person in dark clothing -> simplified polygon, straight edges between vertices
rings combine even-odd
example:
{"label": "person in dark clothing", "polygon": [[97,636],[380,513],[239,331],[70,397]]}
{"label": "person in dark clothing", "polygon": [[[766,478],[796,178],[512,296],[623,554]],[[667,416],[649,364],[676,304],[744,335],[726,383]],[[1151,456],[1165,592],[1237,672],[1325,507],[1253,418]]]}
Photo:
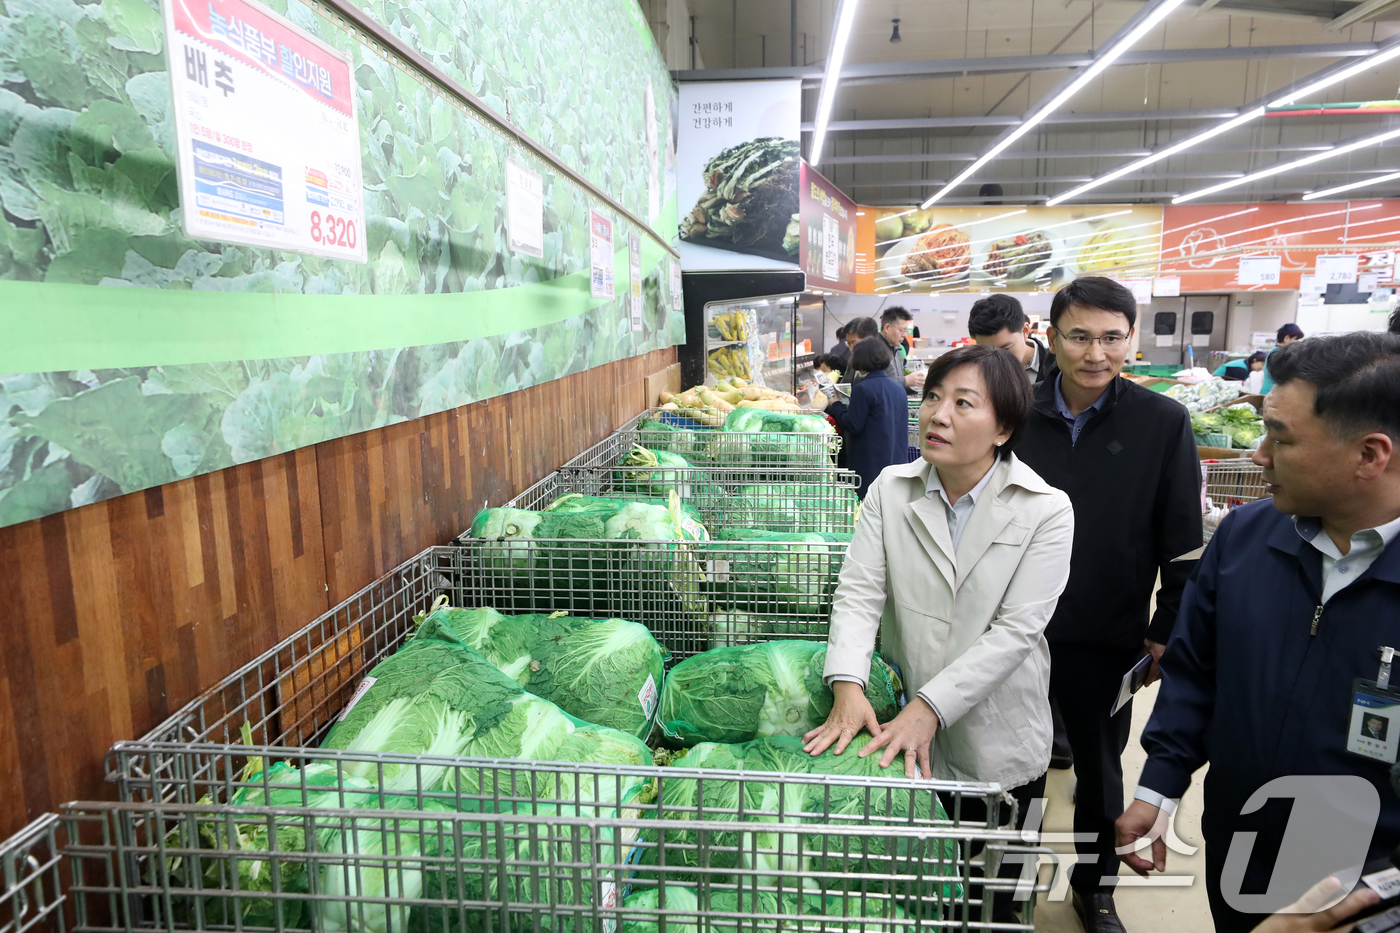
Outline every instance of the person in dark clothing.
{"label": "person in dark clothing", "polygon": [[847,326],[839,326],[836,331],[836,342],[827,353],[838,357],[845,361],[849,360],[851,350],[846,338]]}
{"label": "person in dark clothing", "polygon": [[908,427],[908,407],[904,389],[890,378],[887,371],[891,354],[886,342],[877,335],[861,341],[852,352],[851,369],[865,374],[851,390],[849,405],[838,401],[832,403],[826,410],[835,420],[843,436],[848,468],[859,474],[862,480],[858,495],[862,498],[885,467],[909,462]]}
{"label": "person in dark clothing", "polygon": [[[879,325],[873,317],[861,316],[851,320],[845,327],[845,339],[849,349],[853,352],[855,346],[863,340],[879,334]],[[842,381],[854,385],[863,376],[854,371],[854,367],[848,366]]]}
{"label": "person in dark clothing", "polygon": [[905,376],[905,364],[909,352],[905,342],[912,315],[905,307],[894,306],[884,310],[881,316],[879,333],[889,347],[893,355],[888,371],[890,375],[900,386],[906,388],[910,394],[921,390],[924,384],[924,374],[921,372]]}
{"label": "person in dark clothing", "polygon": [[1032,384],[1051,378],[1059,371],[1054,356],[1046,346],[1031,336],[1031,323],[1018,300],[1008,294],[994,294],[974,302],[969,315],[969,334],[977,344],[1006,349],[1018,358]]}
{"label": "person in dark clothing", "polygon": [[[1276,386],[1264,402],[1266,437],[1254,456],[1272,498],[1234,509],[1220,524],[1184,593],[1181,611],[1162,662],[1162,686],[1141,743],[1149,755],[1132,805],[1118,822],[1118,843],[1127,847],[1152,838],[1151,861],[1126,853],[1122,859],[1139,874],[1165,869],[1166,851],[1156,826],[1164,828],[1193,772],[1208,762],[1202,828],[1206,849],[1206,883],[1217,932],[1249,931],[1268,914],[1295,900],[1322,874],[1348,866],[1334,855],[1345,821],[1310,821],[1311,832],[1296,835],[1289,824],[1321,806],[1362,797],[1362,813],[1379,804],[1378,821],[1360,826],[1354,862],[1386,856],[1400,840],[1400,800],[1386,788],[1392,760],[1352,733],[1372,706],[1358,700],[1355,679],[1378,680],[1381,646],[1399,647],[1400,602],[1400,456],[1400,336],[1355,333],[1292,344],[1269,356]],[[1324,801],[1295,797],[1287,817],[1246,804],[1270,781],[1325,775],[1314,783]],[[1237,844],[1249,850],[1241,876],[1225,890],[1226,860],[1238,860]],[[1315,868],[1316,876],[1294,878],[1284,864]]]}
{"label": "person in dark clothing", "polygon": [[[1016,452],[1039,476],[1068,494],[1075,508],[1076,524],[1069,581],[1046,631],[1052,658],[1050,692],[1062,713],[1078,776],[1074,831],[1079,858],[1070,876],[1074,905],[1088,933],[1117,933],[1123,929],[1104,875],[1117,874],[1113,824],[1123,810],[1122,757],[1131,724],[1131,703],[1109,716],[1123,676],[1148,650],[1154,657],[1149,677],[1156,679],[1156,662],[1169,638],[1191,564],[1173,560],[1199,547],[1202,541],[1201,474],[1191,421],[1184,405],[1120,378],[1138,313],[1130,290],[1106,277],[1082,277],[1063,287],[1053,298],[1048,332],[1060,374],[1035,385],[1035,408]],[[1155,616],[1148,611],[1160,572]]]}

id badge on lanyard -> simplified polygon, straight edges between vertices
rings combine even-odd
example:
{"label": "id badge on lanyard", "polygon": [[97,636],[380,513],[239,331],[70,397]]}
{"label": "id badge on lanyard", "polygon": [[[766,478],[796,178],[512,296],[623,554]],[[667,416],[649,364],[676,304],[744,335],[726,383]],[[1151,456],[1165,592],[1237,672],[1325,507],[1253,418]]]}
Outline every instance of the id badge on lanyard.
{"label": "id badge on lanyard", "polygon": [[1347,750],[1352,753],[1394,765],[1400,755],[1400,694],[1390,684],[1391,665],[1395,655],[1395,649],[1382,646],[1380,672],[1375,682],[1358,678],[1353,681],[1352,710],[1347,735]]}

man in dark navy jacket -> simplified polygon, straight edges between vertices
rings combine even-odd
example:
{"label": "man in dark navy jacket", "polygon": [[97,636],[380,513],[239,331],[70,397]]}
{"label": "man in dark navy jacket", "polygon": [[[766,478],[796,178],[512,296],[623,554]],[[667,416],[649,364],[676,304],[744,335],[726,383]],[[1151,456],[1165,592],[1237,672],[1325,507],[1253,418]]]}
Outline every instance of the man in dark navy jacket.
{"label": "man in dark navy jacket", "polygon": [[[1158,657],[1167,643],[1191,565],[1172,561],[1201,546],[1202,530],[1200,463],[1188,412],[1176,401],[1125,380],[1119,375],[1129,353],[1138,308],[1130,290],[1112,279],[1088,276],[1065,285],[1052,300],[1049,335],[1060,372],[1035,386],[1033,411],[1015,452],[1048,483],[1068,493],[1076,518],[1070,577],[1046,631],[1051,653],[1050,692],[1063,717],[1077,779],[1074,827],[1078,859],[1069,874],[1074,906],[1089,933],[1123,933],[1107,876],[1117,873],[1113,823],[1123,811],[1122,757],[1131,724],[1131,703],[1110,716],[1122,678],[1147,651]],[[1148,613],[1160,573],[1155,617]]]}
{"label": "man in dark navy jacket", "polygon": [[[1307,852],[1281,850],[1284,833],[1306,804],[1300,797],[1291,810],[1269,804],[1242,815],[1249,797],[1272,780],[1297,776],[1341,776],[1319,783],[1332,796],[1372,797],[1364,782],[1375,786],[1381,814],[1370,838],[1370,858],[1387,855],[1400,839],[1400,802],[1388,787],[1389,762],[1348,752],[1349,736],[1366,711],[1355,714],[1354,679],[1379,679],[1381,645],[1400,649],[1400,465],[1400,337],[1359,332],[1335,338],[1312,338],[1273,354],[1276,387],[1265,400],[1266,438],[1255,456],[1273,499],[1239,507],[1221,523],[1185,592],[1180,614],[1161,664],[1163,684],[1142,743],[1149,756],[1133,804],[1117,823],[1123,861],[1141,874],[1165,869],[1166,851],[1160,834],[1195,771],[1208,762],[1202,829],[1206,846],[1208,891],[1217,931],[1246,931],[1263,920],[1262,911],[1242,912],[1233,905],[1258,904],[1239,895],[1276,894],[1285,904],[1304,892],[1277,888],[1309,884],[1318,877],[1270,884],[1277,865],[1309,862]],[[1241,882],[1227,888],[1222,882],[1232,844],[1248,852],[1250,833],[1256,833]],[[1332,846],[1325,831],[1288,844]],[[1152,838],[1151,862],[1126,850]],[[1314,860],[1318,876],[1343,867]]]}

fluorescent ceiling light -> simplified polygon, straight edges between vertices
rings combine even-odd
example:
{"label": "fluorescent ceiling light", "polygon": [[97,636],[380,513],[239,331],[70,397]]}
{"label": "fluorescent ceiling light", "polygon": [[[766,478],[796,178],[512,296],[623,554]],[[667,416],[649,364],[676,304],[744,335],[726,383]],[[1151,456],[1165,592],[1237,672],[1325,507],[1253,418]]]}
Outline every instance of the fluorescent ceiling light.
{"label": "fluorescent ceiling light", "polygon": [[[1249,110],[1236,117],[1201,132],[1167,148],[1136,161],[1047,201],[1045,206],[1054,206],[1158,161],[1179,153],[1217,136],[1264,116],[1266,108],[1261,106]],[[1400,57],[1400,42],[1378,51],[1349,67],[1325,76],[1270,102],[1268,107],[1277,107],[1291,104],[1395,58]]]}
{"label": "fluorescent ceiling light", "polygon": [[1400,172],[1388,174],[1305,194],[1301,200],[1307,201],[1326,197],[1354,189],[1376,185],[1400,179]]}
{"label": "fluorescent ceiling light", "polygon": [[817,107],[813,136],[808,161],[814,166],[819,164],[829,121],[859,0],[842,0],[830,51],[827,60]]}
{"label": "fluorescent ceiling light", "polygon": [[1045,206],[1054,206],[1062,202],[1079,196],[1095,188],[1149,165],[1178,153],[1263,116],[1265,112],[1265,107],[1258,107],[1186,139],[1165,149],[1122,167],[1047,201]]}
{"label": "fluorescent ceiling light", "polygon": [[1046,105],[1020,124],[993,147],[920,205],[925,209],[935,203],[1058,109],[1110,66],[1181,4],[1185,0],[1159,0],[1157,6],[1133,29],[1111,48],[1085,69]]}
{"label": "fluorescent ceiling light", "polygon": [[1185,194],[1173,199],[1172,204],[1179,204],[1253,182],[1257,180],[1275,175],[1364,148],[1377,145],[1400,137],[1400,130],[1392,130],[1289,162],[1277,164],[1245,176]]}
{"label": "fluorescent ceiling light", "polygon": [[1324,77],[1284,96],[1270,102],[1269,107],[1277,107],[1289,105],[1347,79],[1400,56],[1400,43],[1389,48],[1378,51],[1347,68]]}

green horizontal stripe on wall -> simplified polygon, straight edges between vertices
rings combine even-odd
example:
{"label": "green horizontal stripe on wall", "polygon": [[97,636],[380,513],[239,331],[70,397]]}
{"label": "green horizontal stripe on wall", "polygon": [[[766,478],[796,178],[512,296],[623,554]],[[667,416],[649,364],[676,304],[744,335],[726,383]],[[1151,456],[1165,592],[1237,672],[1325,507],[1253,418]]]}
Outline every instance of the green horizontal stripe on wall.
{"label": "green horizontal stripe on wall", "polygon": [[[439,344],[518,332],[566,320],[607,302],[591,297],[587,271],[540,283],[463,293],[415,295],[323,295],[247,293],[0,281],[0,373],[65,371],[281,358]],[[615,293],[620,300],[628,291],[629,259],[625,241],[614,256]],[[643,277],[656,268],[665,253],[653,239],[641,238]]]}

